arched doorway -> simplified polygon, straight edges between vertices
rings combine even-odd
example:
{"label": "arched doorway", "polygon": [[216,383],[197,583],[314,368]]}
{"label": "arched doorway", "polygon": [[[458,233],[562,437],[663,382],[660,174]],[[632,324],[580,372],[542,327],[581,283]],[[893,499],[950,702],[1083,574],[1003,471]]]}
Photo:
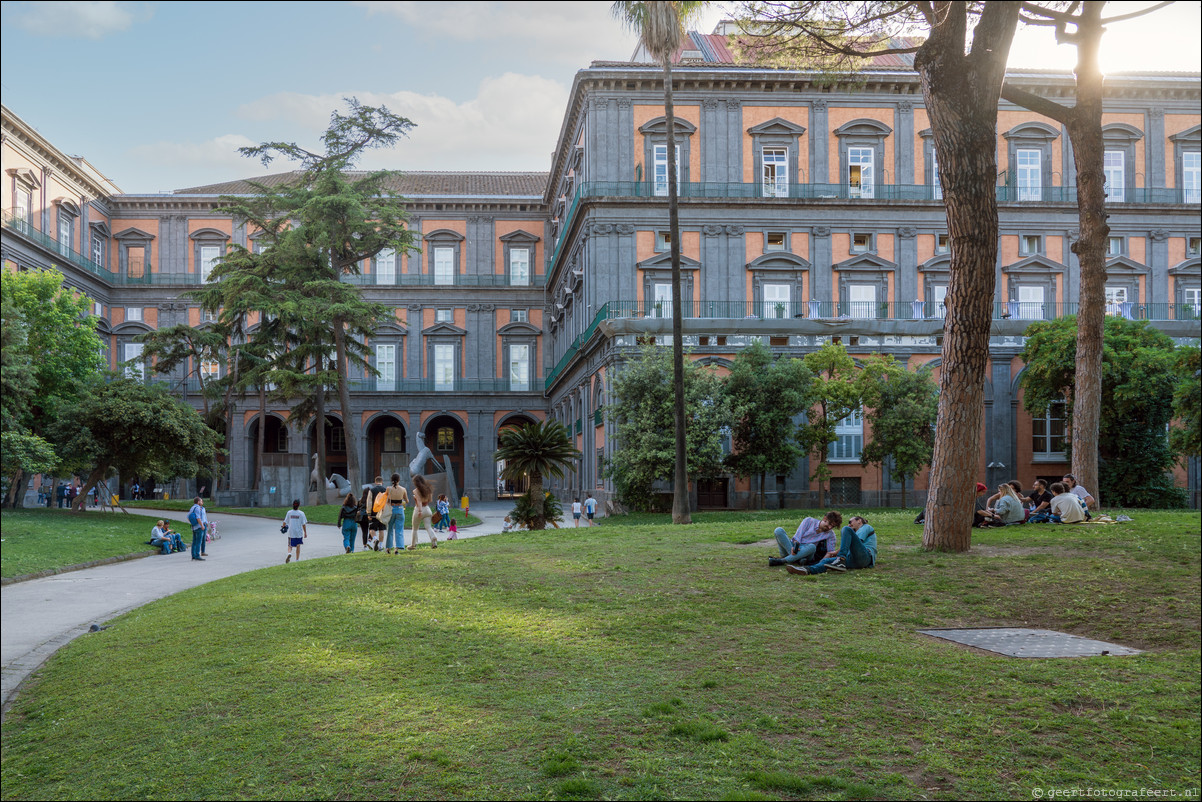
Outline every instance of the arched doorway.
{"label": "arched doorway", "polygon": [[[345,477],[347,472],[347,446],[345,430],[341,420],[328,414],[325,419],[326,471],[326,480],[332,474],[336,473]],[[306,440],[307,445],[306,460],[306,466],[312,466],[313,455],[317,453],[315,442],[315,424],[309,424]]]}
{"label": "arched doorway", "polygon": [[369,481],[379,474],[386,482],[393,473],[401,473],[401,468],[406,467],[410,461],[406,438],[406,430],[403,422],[393,415],[383,415],[370,422],[366,431],[369,454],[369,461],[363,481]]}
{"label": "arched doorway", "polygon": [[[518,497],[526,493],[529,489],[529,478],[506,479],[501,476],[505,466],[504,460],[498,460],[495,467],[496,489],[497,499],[510,499]],[[536,422],[532,419],[522,415],[514,415],[503,420],[498,430],[497,448],[500,448],[500,434],[506,430],[516,428]]]}
{"label": "arched doorway", "polygon": [[[263,467],[274,468],[287,467],[296,463],[289,457],[289,433],[286,422],[277,416],[269,414],[266,419],[263,452]],[[260,421],[257,417],[247,429],[248,463],[251,467],[250,482],[253,487],[256,478],[261,475],[257,447]]]}
{"label": "arched doorway", "polygon": [[457,419],[448,415],[436,415],[425,424],[426,445],[430,448],[435,460],[442,466],[444,457],[449,458],[455,480],[456,487],[462,490],[464,474],[463,466],[464,442],[464,429]]}

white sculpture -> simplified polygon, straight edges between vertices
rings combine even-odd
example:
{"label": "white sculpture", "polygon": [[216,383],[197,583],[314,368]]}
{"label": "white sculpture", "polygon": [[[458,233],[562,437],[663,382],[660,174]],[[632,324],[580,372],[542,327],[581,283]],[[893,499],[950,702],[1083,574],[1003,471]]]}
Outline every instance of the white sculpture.
{"label": "white sculpture", "polygon": [[434,473],[444,472],[444,468],[437,463],[430,449],[425,442],[425,434],[419,430],[416,435],[418,447],[418,452],[416,456],[409,464],[409,472],[411,476],[424,475],[427,462],[433,462],[435,467]]}

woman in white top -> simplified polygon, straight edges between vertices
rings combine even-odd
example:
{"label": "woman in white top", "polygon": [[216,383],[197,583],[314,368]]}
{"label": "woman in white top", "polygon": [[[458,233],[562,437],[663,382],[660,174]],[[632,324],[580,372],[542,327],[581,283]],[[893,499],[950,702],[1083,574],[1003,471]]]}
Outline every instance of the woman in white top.
{"label": "woman in white top", "polygon": [[417,536],[419,525],[424,525],[431,542],[432,548],[437,548],[437,539],[431,528],[430,521],[433,515],[430,505],[433,498],[432,489],[423,477],[417,474],[413,478],[413,499],[414,505],[412,539],[410,544],[407,548],[412,551],[417,545]]}

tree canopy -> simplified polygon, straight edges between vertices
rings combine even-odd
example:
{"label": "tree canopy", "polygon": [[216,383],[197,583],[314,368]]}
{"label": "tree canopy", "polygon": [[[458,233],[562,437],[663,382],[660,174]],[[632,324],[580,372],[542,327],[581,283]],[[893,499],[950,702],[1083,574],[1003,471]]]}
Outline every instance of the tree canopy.
{"label": "tree canopy", "polygon": [[798,427],[798,438],[805,450],[814,458],[811,480],[818,482],[820,507],[824,505],[825,483],[832,475],[828,464],[829,446],[837,440],[836,428],[839,422],[857,410],[861,404],[861,387],[855,364],[842,345],[826,343],[820,350],[807,354],[803,360],[805,366],[812,374],[807,400],[807,420]]}
{"label": "tree canopy", "polygon": [[503,430],[499,438],[499,447],[493,456],[493,460],[506,462],[501,477],[516,480],[528,476],[530,481],[528,496],[531,512],[523,522],[531,529],[544,529],[546,521],[544,511],[546,500],[543,488],[543,477],[562,478],[565,471],[580,459],[581,453],[573,444],[571,435],[567,428],[557,421],[546,421]]}
{"label": "tree canopy", "polygon": [[861,465],[887,465],[891,478],[902,484],[903,506],[907,506],[906,483],[930,463],[933,451],[935,426],[938,408],[938,388],[928,367],[922,365],[915,371],[908,370],[888,356],[874,356],[865,361],[861,373],[861,384],[865,426],[872,431],[861,452]]}

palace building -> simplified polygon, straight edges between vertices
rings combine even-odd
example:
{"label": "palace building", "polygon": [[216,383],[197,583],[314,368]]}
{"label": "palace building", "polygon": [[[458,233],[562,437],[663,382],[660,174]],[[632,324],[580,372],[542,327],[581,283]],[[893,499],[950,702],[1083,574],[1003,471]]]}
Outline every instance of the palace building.
{"label": "palace building", "polygon": [[[596,62],[576,75],[548,173],[408,172],[398,182],[422,253],[378,255],[353,279],[370,299],[396,308],[395,323],[377,331],[369,346],[379,377],[354,379],[352,398],[355,437],[348,439],[336,402],[327,418],[328,470],[344,474],[347,449],[357,449],[367,477],[407,465],[419,430],[437,458],[448,457],[459,488],[474,501],[510,496],[525,489],[499,480],[492,454],[503,428],[549,417],[568,425],[585,457],[568,479],[550,485],[560,495],[610,497],[603,462],[619,446],[605,408],[614,371],[648,339],[670,343],[671,295],[662,70],[654,64]],[[756,338],[781,355],[801,356],[833,340],[857,357],[879,352],[938,370],[950,253],[936,163],[918,76],[904,57],[879,59],[852,82],[833,82],[805,72],[740,66],[720,35],[691,34],[674,73],[686,349],[692,358],[721,368]],[[216,212],[219,195],[249,191],[245,180],[226,180],[164,194],[127,194],[82,158],[65,155],[7,107],[3,108],[3,258],[6,269],[58,268],[68,286],[92,298],[111,367],[144,371],[197,401],[195,378],[151,374],[133,338],[160,326],[206,323],[200,308],[180,294],[199,285],[230,243],[254,247],[253,232]],[[1076,312],[1078,266],[1071,247],[1079,227],[1071,146],[1061,124],[1003,102],[997,129],[1000,241],[979,478],[989,485],[1065,473],[1063,409],[1033,419],[1021,408],[1020,358],[1026,324]],[[1202,336],[1202,150],[1199,73],[1142,73],[1107,77],[1104,128],[1110,235],[1106,300],[1108,313],[1146,320],[1182,343]],[[290,423],[287,405],[270,408],[264,421],[252,400],[239,409],[230,448],[230,502],[249,504],[254,473],[269,477],[254,502],[275,505],[300,495],[308,479],[314,427]],[[899,504],[901,491],[880,468],[861,468],[858,453],[871,434],[857,414],[843,421],[831,453],[831,495],[838,504]],[[742,507],[752,488],[734,476],[697,484],[695,504],[702,507]],[[813,504],[816,494],[806,459],[767,489],[790,507]],[[1073,75],[1019,70],[1007,79],[1031,91],[1072,102]],[[1197,506],[1202,479],[1195,459],[1177,475]],[[258,427],[267,427],[262,467],[254,464]],[[195,370],[218,376],[224,367],[214,363]]]}

